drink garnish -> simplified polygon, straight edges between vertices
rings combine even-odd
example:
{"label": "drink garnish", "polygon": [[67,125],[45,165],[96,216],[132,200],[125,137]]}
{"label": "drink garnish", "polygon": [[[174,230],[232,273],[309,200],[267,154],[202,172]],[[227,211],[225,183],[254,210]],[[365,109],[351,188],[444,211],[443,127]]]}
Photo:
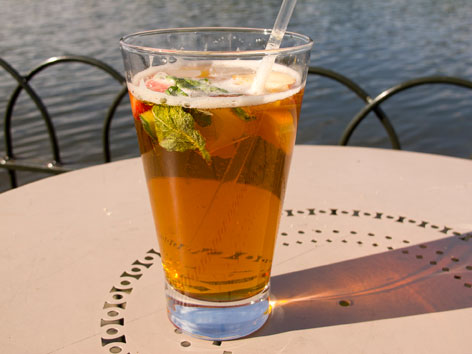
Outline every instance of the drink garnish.
{"label": "drink garnish", "polygon": [[238,117],[239,118],[246,122],[251,121],[256,119],[256,117],[248,114],[245,110],[239,107],[235,107],[231,109],[233,113],[237,115]]}
{"label": "drink garnish", "polygon": [[166,94],[174,96],[188,96],[188,94],[183,91],[179,86],[175,85],[171,86],[165,91]]}
{"label": "drink garnish", "polygon": [[155,129],[154,116],[151,110],[149,110],[139,115],[140,121],[146,133],[151,137],[153,141],[157,140]]}
{"label": "drink garnish", "polygon": [[185,112],[183,108],[178,106],[154,105],[150,111],[141,114],[141,121],[144,129],[153,139],[158,141],[159,145],[168,151],[176,151],[183,152],[189,150],[199,150],[203,158],[209,163],[211,159],[210,155],[206,148],[206,143],[203,137],[195,127],[195,121],[191,113]]}
{"label": "drink garnish", "polygon": [[191,114],[193,118],[199,126],[204,127],[211,125],[212,121],[212,113],[208,111],[200,109],[190,108],[183,108],[184,111]]}
{"label": "drink garnish", "polygon": [[183,96],[189,96],[184,90],[199,91],[208,95],[216,93],[227,93],[228,91],[218,87],[211,85],[207,78],[200,79],[180,78],[170,75],[165,78],[174,81],[174,85],[171,86],[166,92],[172,88],[171,95],[175,96],[179,93],[184,93]]}
{"label": "drink garnish", "polygon": [[[210,163],[211,157],[208,148],[214,147],[212,143],[214,139],[212,135],[213,130],[200,130],[213,124],[213,114],[208,110],[200,108],[194,108],[187,104],[180,106],[168,105],[165,98],[161,98],[161,104],[147,105],[140,110],[147,108],[149,110],[139,115],[144,131],[150,136],[154,143],[169,151],[179,151],[198,150],[205,160]],[[244,96],[239,86],[250,86],[256,74],[251,73],[233,74],[230,79],[236,87],[236,92],[218,87],[208,78],[196,77],[179,77],[159,72],[148,78],[148,82],[144,83],[147,89],[157,92],[161,92],[166,95],[178,97],[237,97]],[[297,80],[287,73],[273,71],[269,76],[266,83],[269,92],[287,91]],[[232,120],[231,114],[235,119],[248,123],[257,119],[250,108],[230,107],[231,115],[226,118]],[[222,79],[219,85],[235,88]],[[210,135],[205,138],[201,132]],[[208,147],[205,139],[210,139]]]}
{"label": "drink garnish", "polygon": [[147,83],[145,84],[148,89],[157,92],[164,92],[167,90],[170,85],[166,82],[162,80],[157,80],[151,79],[145,82]]}

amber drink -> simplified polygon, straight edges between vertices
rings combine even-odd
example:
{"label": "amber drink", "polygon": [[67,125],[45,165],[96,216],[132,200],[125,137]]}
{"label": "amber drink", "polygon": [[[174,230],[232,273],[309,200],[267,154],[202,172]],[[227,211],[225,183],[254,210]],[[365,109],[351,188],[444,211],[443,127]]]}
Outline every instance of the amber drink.
{"label": "amber drink", "polygon": [[[175,325],[196,336],[211,339],[230,339],[247,335],[260,327],[269,315],[269,282],[277,231],[305,84],[306,68],[311,42],[307,37],[288,33],[288,42],[297,49],[288,47],[272,53],[276,58],[264,80],[263,87],[254,93],[254,83],[264,55],[263,42],[258,50],[255,42],[267,40],[268,34],[261,30],[229,29],[184,29],[175,36],[174,32],[158,31],[141,33],[139,44],[130,43],[133,35],[122,40],[130,99],[153,212],[165,276],[169,318]],[[232,49],[232,41],[255,48],[248,51]],[[169,44],[162,37],[158,43],[148,39],[167,36]],[[186,42],[187,48],[177,47],[175,42]],[[200,38],[206,38],[201,44],[195,43]]]}

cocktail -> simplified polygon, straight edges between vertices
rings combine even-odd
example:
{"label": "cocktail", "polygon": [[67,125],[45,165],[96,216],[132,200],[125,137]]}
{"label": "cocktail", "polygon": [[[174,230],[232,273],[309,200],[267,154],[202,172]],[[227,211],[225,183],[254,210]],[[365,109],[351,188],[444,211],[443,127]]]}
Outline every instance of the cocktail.
{"label": "cocktail", "polygon": [[[279,49],[266,50],[270,30],[235,28],[186,28],[142,32],[124,37],[121,42],[132,109],[153,212],[166,281],[166,292],[169,318],[179,328],[198,337],[210,339],[231,339],[246,335],[260,328],[269,315],[269,281],[277,231],[306,79],[307,67],[312,42],[307,36],[287,32]],[[261,80],[260,69],[266,72]]]}

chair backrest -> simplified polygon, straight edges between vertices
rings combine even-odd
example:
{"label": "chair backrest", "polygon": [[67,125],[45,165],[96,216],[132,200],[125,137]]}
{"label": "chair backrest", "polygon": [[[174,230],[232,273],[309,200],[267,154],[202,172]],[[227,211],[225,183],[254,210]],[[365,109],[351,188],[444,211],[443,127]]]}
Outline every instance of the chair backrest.
{"label": "chair backrest", "polygon": [[[341,74],[331,70],[319,67],[310,66],[308,72],[309,75],[316,75],[328,78],[337,82],[349,89],[367,105],[373,100],[372,98],[365,90],[352,80]],[[394,149],[400,149],[400,143],[397,135],[390,121],[387,116],[381,108],[376,106],[371,109],[379,120],[387,133],[391,144]],[[347,145],[349,138],[345,142],[341,138],[340,145]]]}
{"label": "chair backrest", "polygon": [[[90,57],[80,56],[61,56],[48,59],[32,70],[26,75],[22,75],[6,61],[0,58],[0,66],[16,81],[17,85],[8,99],[4,117],[5,156],[0,162],[0,167],[8,171],[10,182],[12,189],[18,185],[16,171],[27,171],[54,174],[64,173],[72,169],[63,163],[56,133],[49,111],[31,84],[32,79],[39,73],[48,68],[62,63],[83,63],[106,73],[120,84],[121,88],[114,97],[103,120],[102,133],[102,142],[103,162],[111,162],[110,141],[110,130],[112,121],[118,107],[127,93],[126,83],[124,77],[114,69],[105,63]],[[346,126],[338,143],[340,145],[347,145],[352,135],[362,121],[372,112],[382,125],[388,136],[392,149],[401,149],[400,140],[389,118],[379,105],[399,93],[417,86],[442,84],[451,85],[472,89],[472,82],[459,78],[443,76],[432,76],[406,81],[381,92],[376,98],[369,95],[365,90],[352,80],[334,71],[319,67],[310,66],[308,72],[310,76],[318,75],[332,80],[351,90],[364,104],[362,108],[350,121]],[[45,125],[49,139],[51,151],[51,159],[45,163],[15,158],[12,131],[12,120],[14,107],[22,90],[26,92],[33,102]]]}
{"label": "chair backrest", "polygon": [[[384,91],[374,98],[369,100],[365,106],[353,117],[346,127],[339,142],[340,145],[347,145],[354,131],[370,112],[374,111],[375,113],[379,109],[380,105],[388,99],[402,92],[417,86],[430,85],[436,85],[441,84],[457,86],[465,88],[472,89],[472,82],[461,78],[445,76],[430,76],[426,77],[418,78],[403,82]],[[401,147],[397,136],[396,138],[398,143],[394,145],[392,141],[392,147],[400,149]]]}
{"label": "chair backrest", "polygon": [[349,142],[354,132],[368,115],[373,112],[382,125],[388,135],[392,149],[402,149],[399,137],[390,120],[384,111],[380,106],[385,101],[402,92],[418,86],[429,85],[449,85],[472,89],[472,81],[456,77],[444,76],[431,76],[418,78],[406,81],[385,90],[375,97],[370,96],[365,90],[352,80],[336,72],[318,67],[310,67],[308,73],[311,75],[316,75],[325,77],[335,81],[343,85],[354,93],[365,103],[361,109],[348,123],[343,131],[338,143],[340,145],[347,145]]}
{"label": "chair backrest", "polygon": [[[66,172],[72,170],[63,164],[56,132],[49,111],[31,84],[32,79],[39,73],[46,69],[59,64],[70,63],[82,63],[98,69],[107,74],[115,80],[121,85],[121,89],[116,95],[109,107],[103,122],[102,137],[103,161],[107,162],[111,161],[110,142],[109,134],[112,120],[114,116],[118,106],[127,93],[126,83],[124,77],[114,69],[105,63],[90,57],[72,56],[68,56],[52,57],[37,66],[26,75],[22,75],[6,61],[0,58],[0,66],[16,81],[17,85],[7,102],[4,118],[4,123],[5,155],[0,162],[0,168],[7,169],[8,171],[10,182],[12,189],[18,185],[16,171],[20,170],[24,171],[39,172],[49,174],[57,174]],[[14,108],[18,101],[18,97],[23,90],[25,91],[34,103],[41,116],[46,128],[52,155],[50,160],[45,163],[40,163],[33,161],[19,159],[15,158],[12,130],[12,120]]]}

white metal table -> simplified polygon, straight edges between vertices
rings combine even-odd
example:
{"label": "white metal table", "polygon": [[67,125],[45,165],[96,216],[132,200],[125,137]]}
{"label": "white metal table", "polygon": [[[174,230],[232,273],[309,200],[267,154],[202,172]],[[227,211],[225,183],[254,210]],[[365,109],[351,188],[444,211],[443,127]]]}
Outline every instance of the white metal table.
{"label": "white metal table", "polygon": [[140,160],[132,159],[80,170],[46,179],[0,194],[0,274],[3,284],[0,296],[0,348],[2,353],[161,353],[188,352],[232,354],[249,353],[468,353],[472,351],[468,334],[472,310],[472,161],[435,155],[366,148],[326,146],[296,146],[278,238],[271,283],[275,308],[267,324],[248,338],[225,342],[202,341],[180,333],[167,321],[160,258]]}

